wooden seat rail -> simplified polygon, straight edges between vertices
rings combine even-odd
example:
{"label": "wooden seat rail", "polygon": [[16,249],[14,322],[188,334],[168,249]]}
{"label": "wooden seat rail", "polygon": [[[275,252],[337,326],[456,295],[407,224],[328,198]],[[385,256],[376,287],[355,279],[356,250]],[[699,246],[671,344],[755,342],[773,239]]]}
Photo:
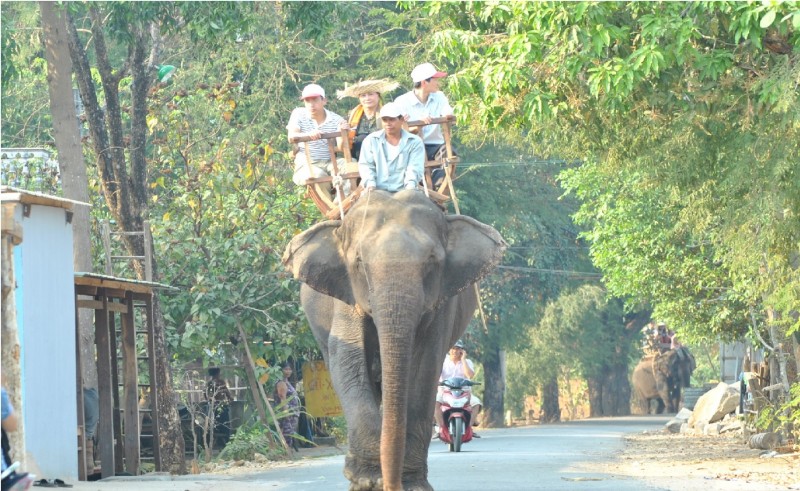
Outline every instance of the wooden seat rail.
{"label": "wooden seat rail", "polygon": [[[452,199],[452,180],[455,176],[455,170],[458,159],[453,152],[451,140],[451,129],[456,119],[454,115],[449,115],[443,117],[431,118],[430,123],[426,123],[420,120],[412,120],[407,123],[408,128],[419,128],[430,125],[437,124],[441,125],[446,150],[444,162],[437,160],[428,160],[426,152],[425,175],[425,179],[429,188],[433,189],[432,171],[438,168],[443,168],[445,175],[445,179],[442,185],[436,191],[448,199]],[[420,130],[418,136],[425,142],[423,132]]]}
{"label": "wooden seat rail", "polygon": [[[306,161],[309,177],[306,181],[308,193],[322,213],[328,218],[344,217],[344,213],[360,192],[356,192],[360,176],[358,172],[357,165],[353,165],[352,158],[350,152],[349,131],[341,131],[321,133],[319,139],[327,140],[333,175],[315,178],[308,146],[304,145]],[[334,180],[334,176],[340,176],[343,180],[350,181],[351,194],[345,198],[343,183],[334,187],[338,200],[338,204],[331,198],[328,188]],[[341,138],[341,146],[346,166],[343,173],[340,173],[336,155],[336,141]],[[317,140],[308,136],[289,137],[289,142],[295,144]]]}

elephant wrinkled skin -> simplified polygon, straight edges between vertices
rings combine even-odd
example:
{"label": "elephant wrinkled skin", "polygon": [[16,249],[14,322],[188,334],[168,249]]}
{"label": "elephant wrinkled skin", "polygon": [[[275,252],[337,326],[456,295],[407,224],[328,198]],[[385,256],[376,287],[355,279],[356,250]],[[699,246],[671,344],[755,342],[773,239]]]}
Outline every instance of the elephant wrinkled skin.
{"label": "elephant wrinkled skin", "polygon": [[328,221],[315,225],[293,239],[284,253],[284,263],[301,282],[301,302],[330,371],[333,383],[342,404],[348,427],[349,447],[344,473],[351,482],[350,490],[432,490],[427,480],[427,459],[437,381],[446,352],[466,328],[475,311],[477,299],[473,284],[498,265],[506,245],[496,230],[469,217],[447,215],[419,191],[402,191],[393,195],[379,190],[361,197],[342,221]]}
{"label": "elephant wrinkled skin", "polygon": [[650,401],[654,399],[657,403],[656,414],[664,413],[665,406],[669,413],[677,412],[681,401],[681,389],[690,386],[690,377],[696,365],[693,355],[685,348],[681,347],[664,353],[644,356],[634,370],[632,378],[633,386],[640,399],[646,403],[646,413],[650,413]]}

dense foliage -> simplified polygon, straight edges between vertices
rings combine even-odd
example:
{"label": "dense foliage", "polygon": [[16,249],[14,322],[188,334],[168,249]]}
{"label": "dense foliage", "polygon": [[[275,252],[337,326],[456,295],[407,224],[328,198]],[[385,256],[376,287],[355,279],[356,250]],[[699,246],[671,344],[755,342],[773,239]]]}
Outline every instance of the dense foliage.
{"label": "dense foliage", "polygon": [[[653,303],[658,315],[698,337],[735,337],[749,328],[751,308],[763,317],[767,306],[787,312],[798,309],[797,266],[800,196],[797,85],[800,12],[795,2],[770,3],[736,2],[694,3],[446,3],[425,4],[428,11],[446,21],[435,37],[436,52],[459,69],[449,84],[463,119],[473,130],[500,129],[522,136],[540,155],[582,160],[583,164],[562,174],[565,185],[584,203],[576,218],[588,227],[593,260],[601,268],[611,293]],[[784,316],[783,325],[798,327],[796,317]]]}

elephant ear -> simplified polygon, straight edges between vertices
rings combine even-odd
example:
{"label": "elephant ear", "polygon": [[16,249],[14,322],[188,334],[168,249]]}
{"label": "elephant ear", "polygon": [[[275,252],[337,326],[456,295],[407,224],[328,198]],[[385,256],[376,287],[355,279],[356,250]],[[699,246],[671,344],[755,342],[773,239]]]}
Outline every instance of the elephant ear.
{"label": "elephant ear", "polygon": [[340,253],[339,242],[335,234],[342,222],[337,220],[323,222],[315,225],[293,238],[287,246],[283,256],[283,262],[286,268],[291,271],[294,277],[318,292],[331,296],[351,305],[355,304],[354,296],[348,275],[346,266]]}
{"label": "elephant ear", "polygon": [[454,296],[492,271],[500,261],[506,248],[506,243],[495,229],[472,218],[460,215],[446,217],[448,227],[447,234],[446,259],[442,289],[442,298],[448,298]]}

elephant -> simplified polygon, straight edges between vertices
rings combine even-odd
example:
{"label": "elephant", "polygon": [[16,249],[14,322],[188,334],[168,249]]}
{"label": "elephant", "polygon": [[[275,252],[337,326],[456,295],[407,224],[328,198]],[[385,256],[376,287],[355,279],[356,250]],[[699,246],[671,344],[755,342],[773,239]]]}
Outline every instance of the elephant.
{"label": "elephant", "polygon": [[343,473],[351,481],[350,490],[430,490],[427,463],[437,382],[446,353],[465,330],[477,307],[477,289],[472,285],[491,272],[501,259],[507,244],[495,229],[469,217],[448,215],[420,191],[405,190],[392,194],[378,189],[361,196],[343,219],[320,222],[291,239],[283,256],[284,264],[301,283],[300,301],[327,365],[348,425],[349,448]]}
{"label": "elephant", "polygon": [[666,406],[667,412],[672,413],[677,412],[681,401],[681,388],[689,387],[691,375],[696,366],[694,357],[684,346],[661,353],[648,355],[642,358],[633,371],[632,381],[635,391],[642,401],[646,401],[647,412],[650,413],[650,401],[655,399],[657,403],[656,414],[662,414]]}

